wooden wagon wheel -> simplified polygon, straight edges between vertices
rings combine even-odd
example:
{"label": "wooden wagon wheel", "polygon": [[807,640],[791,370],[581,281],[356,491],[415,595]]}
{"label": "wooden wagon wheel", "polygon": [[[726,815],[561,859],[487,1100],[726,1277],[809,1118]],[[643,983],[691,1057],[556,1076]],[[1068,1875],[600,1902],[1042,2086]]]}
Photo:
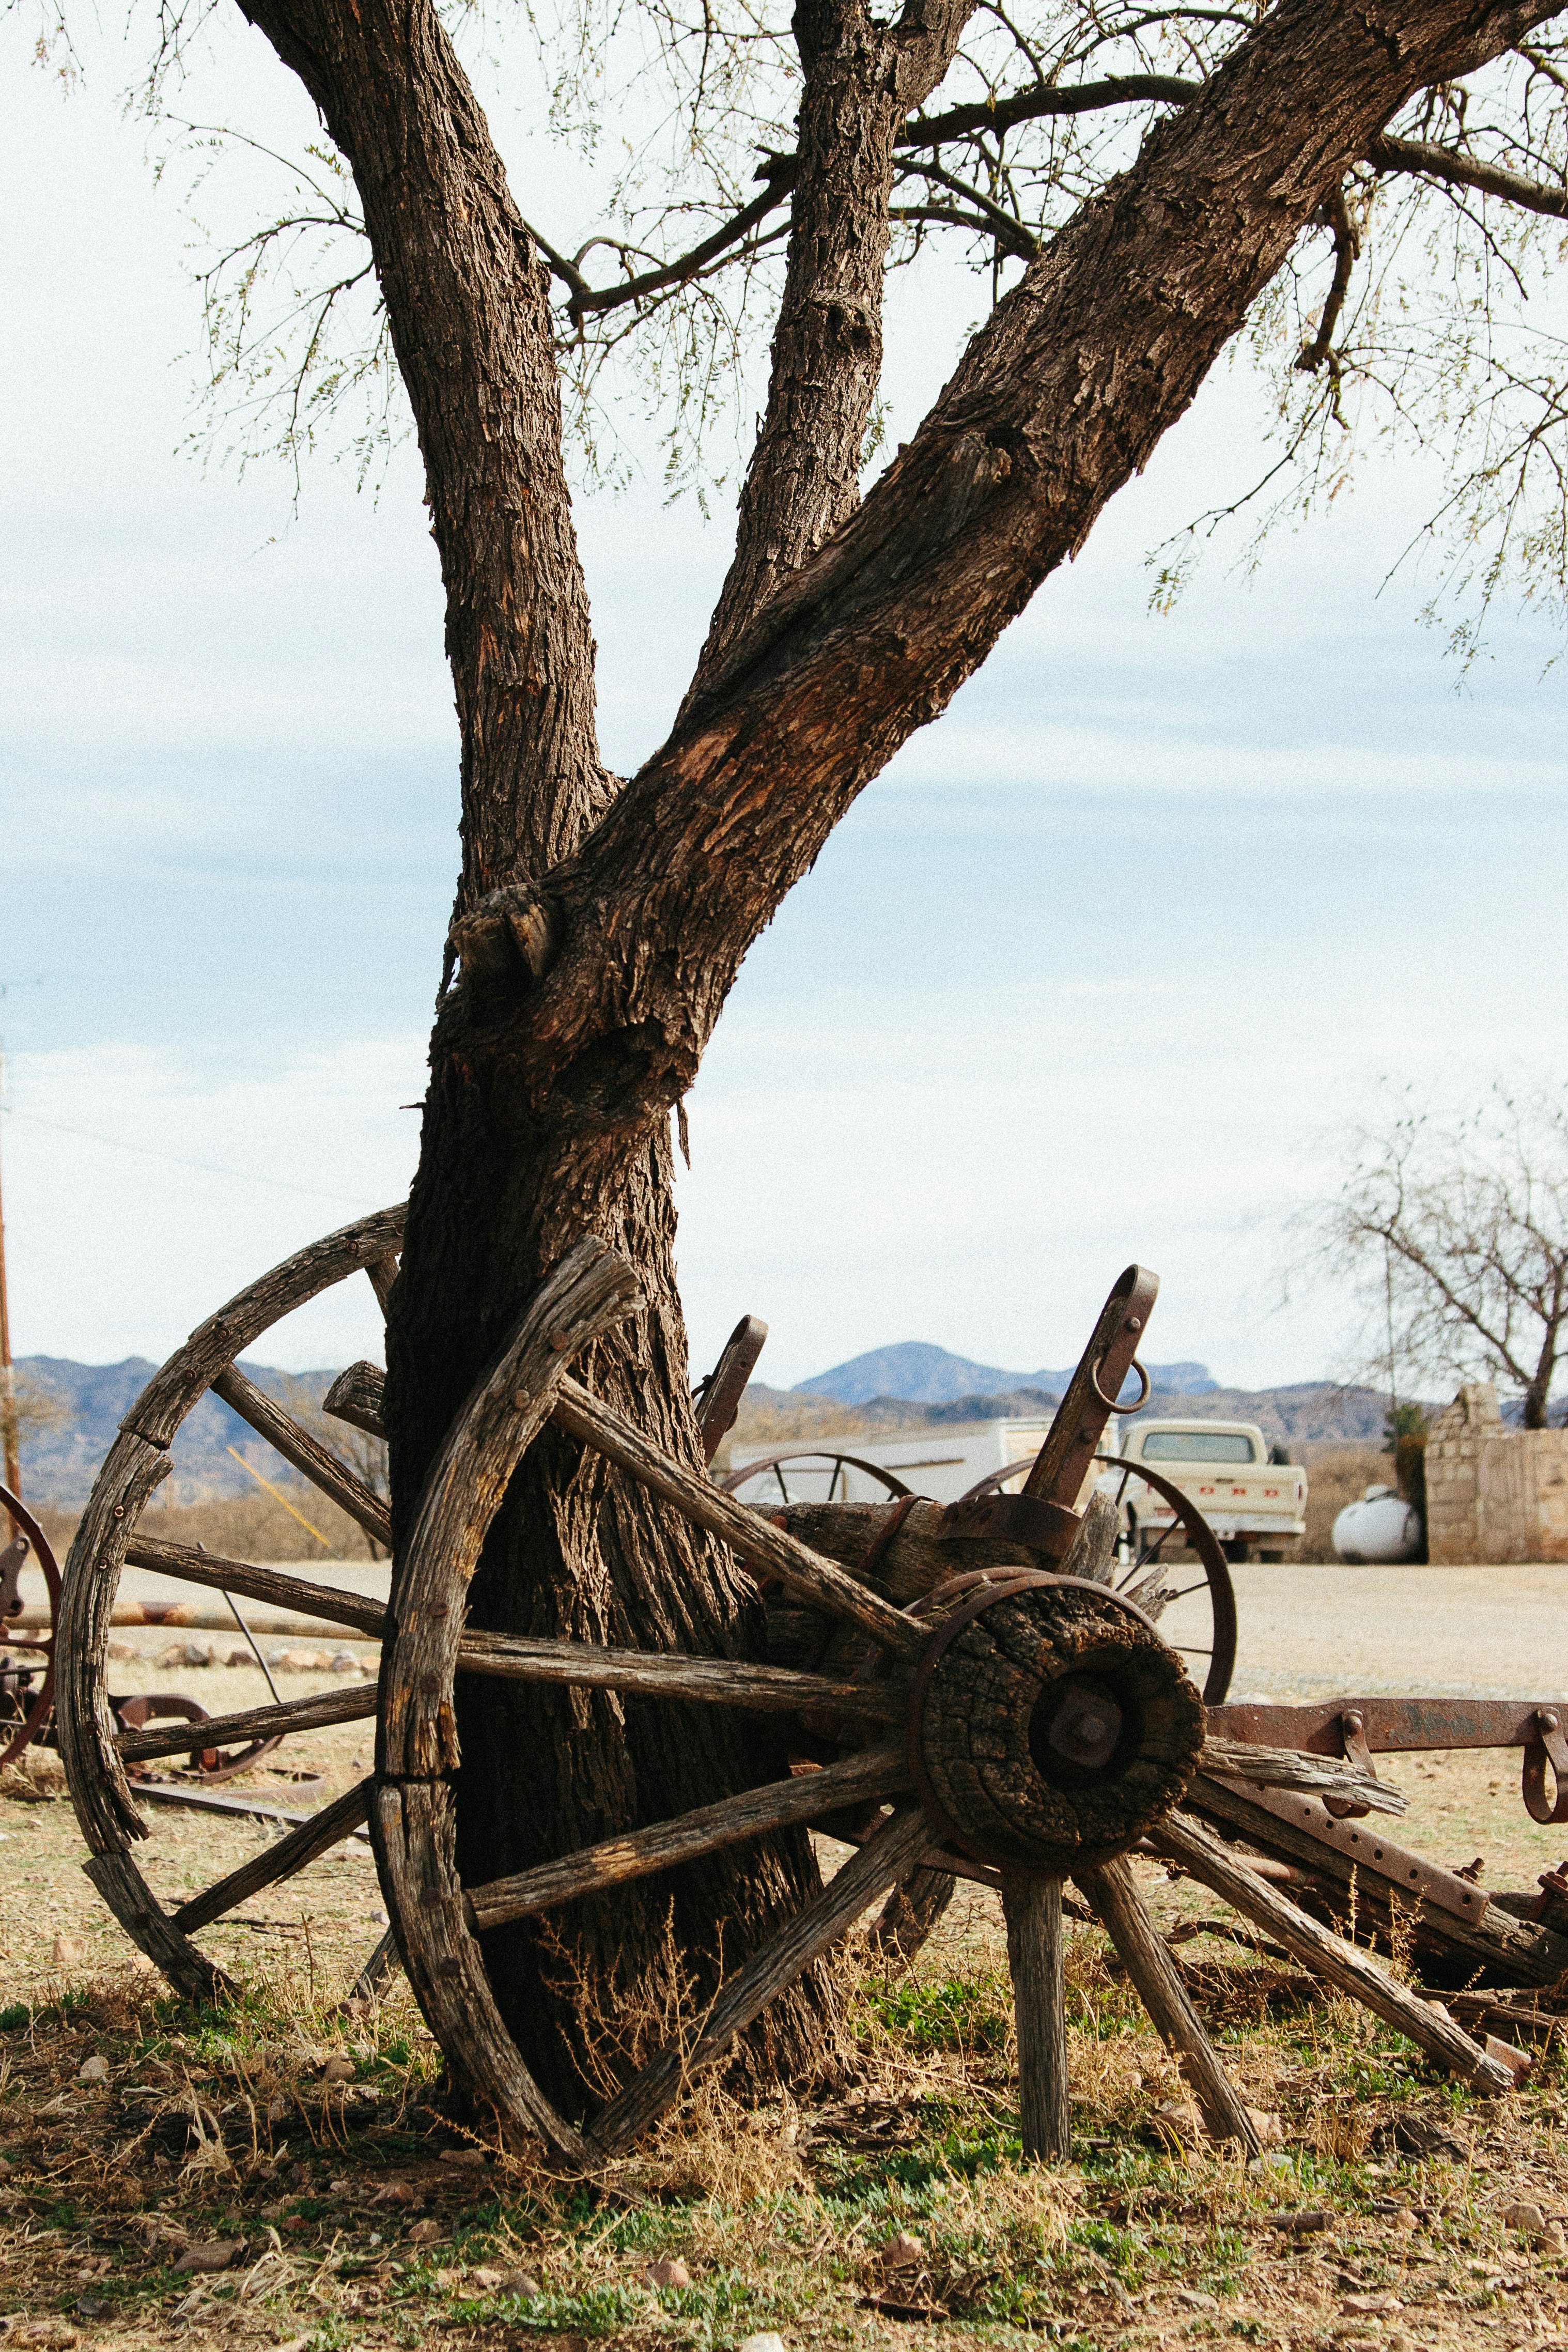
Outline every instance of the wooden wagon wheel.
{"label": "wooden wagon wheel", "polygon": [[[1222,1546],[1198,1508],[1172,1481],[1139,1464],[1135,1475],[1157,1491],[1176,1513],[1172,1524],[1130,1562],[1118,1561],[1111,1574],[1112,1588],[1132,1599],[1157,1624],[1168,1606],[1203,1592],[1208,1614],[1207,1643],[1173,1641],[1195,1678],[1201,1675],[1203,1701],[1212,1706],[1225,1700],[1234,1670],[1239,1623],[1234,1588]],[[987,1474],[959,1499],[966,1502],[998,1490],[1029,1470],[1024,1459]],[[1098,1454],[1094,1461],[1121,1475],[1111,1497],[1120,1510],[1133,1469],[1117,1455]],[[1190,1572],[1189,1561],[1162,1563],[1162,1555],[1173,1537],[1185,1543],[1201,1572],[1191,1582],[1173,1580]]]}
{"label": "wooden wagon wheel", "polygon": [[[369,1778],[215,1885],[169,1911],[158,1900],[131,1857],[135,1843],[151,1834],[131,1777],[134,1766],[193,1750],[190,1719],[127,1722],[111,1700],[106,1679],[107,1647],[120,1573],[127,1563],[215,1591],[273,1603],[379,1639],[385,1617],[380,1601],[266,1568],[141,1535],[138,1523],[144,1506],[171,1467],[170,1446],[183,1422],[209,1390],[222,1398],[287,1460],[390,1549],[388,1507],[352,1471],[238,1370],[235,1360],[287,1313],[357,1271],[366,1271],[383,1307],[395,1272],[405,1210],[401,1205],[372,1214],[307,1248],[251,1285],[195,1330],[148,1384],[126,1417],[99,1475],[65,1568],[57,1630],[57,1735],[77,1816],[90,1853],[87,1874],[131,1937],[184,1994],[203,1999],[229,1987],[223,1971],[191,1940],[198,1930],[352,1835],[370,1810]],[[222,1776],[254,1760],[279,1738],[375,1714],[375,1685],[366,1684],[201,1721],[198,1750],[220,1753]],[[356,1990],[369,1990],[394,1955],[390,1928],[362,1969]],[[235,1742],[246,1744],[237,1757],[222,1756]]]}
{"label": "wooden wagon wheel", "polygon": [[[1158,2023],[1203,2076],[1199,2095],[1215,2127],[1255,2147],[1252,2123],[1210,2050],[1121,1857],[1175,1805],[1203,1747],[1204,1707],[1182,1664],[1134,1603],[1101,1585],[1019,1565],[968,1573],[901,1611],[835,1562],[657,1450],[568,1375],[570,1359],[639,1303],[631,1269],[591,1237],[558,1265],[527,1310],[509,1346],[455,1423],[430,1475],[396,1576],[395,1630],[387,1651],[372,1832],[406,1968],[431,2029],[472,2093],[514,2129],[541,2137],[566,2161],[589,2167],[623,2151],[765,2008],[893,1885],[953,1847],[1001,1881],[1018,2021],[1025,2147],[1051,2154],[1068,2144],[1060,1891],[1067,1870],[1092,1892]],[[580,2129],[546,2101],[506,2026],[485,1969],[486,1931],[772,1831],[827,1819],[860,1846],[838,1874],[720,1987],[693,2038],[664,2046]],[[727,1544],[753,1573],[847,1629],[872,1671],[838,1675],[465,1629],[465,1590],[517,1465],[547,1418]],[[840,1752],[832,1762],[483,1885],[462,1885],[455,1863],[463,1776],[454,1700],[455,1677],[464,1672],[663,1696],[835,1723]]]}
{"label": "wooden wagon wheel", "polygon": [[[60,1577],[51,1547],[37,1522],[9,1487],[0,1483],[0,1507],[8,1515],[16,1533],[6,1549],[10,1561],[0,1595],[0,1635],[8,1648],[32,1653],[34,1658],[16,1671],[17,1688],[0,1690],[0,1768],[15,1761],[47,1725],[53,1704],[55,1675],[54,1652],[59,1608]],[[21,1612],[20,1574],[29,1549],[43,1577],[49,1606],[49,1629],[41,1638],[7,1631],[4,1617]],[[42,1678],[36,1692],[27,1685],[41,1667]],[[12,1547],[19,1542],[27,1549],[16,1553]]]}
{"label": "wooden wagon wheel", "polygon": [[[888,1495],[895,1498],[910,1496],[914,1491],[892,1471],[880,1465],[839,1449],[794,1446],[770,1451],[729,1474],[719,1483],[727,1494],[738,1495],[757,1478],[770,1475],[779,1487],[779,1501],[791,1500],[783,1473],[789,1468],[806,1471],[812,1477],[821,1477],[825,1467],[830,1476],[826,1502],[839,1499],[840,1482],[848,1469],[857,1470],[875,1479]],[[749,1498],[753,1507],[763,1507],[771,1497],[755,1495]]]}

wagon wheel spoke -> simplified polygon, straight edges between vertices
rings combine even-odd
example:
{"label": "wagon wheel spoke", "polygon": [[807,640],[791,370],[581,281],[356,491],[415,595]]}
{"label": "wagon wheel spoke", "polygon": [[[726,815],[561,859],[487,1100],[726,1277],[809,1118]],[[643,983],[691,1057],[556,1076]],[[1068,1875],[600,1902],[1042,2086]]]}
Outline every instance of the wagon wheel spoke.
{"label": "wagon wheel spoke", "polygon": [[865,1805],[897,1794],[910,1786],[911,1769],[902,1748],[887,1748],[785,1781],[768,1784],[518,1874],[465,1890],[465,1911],[477,1933],[783,1828],[804,1825],[852,1804]]}
{"label": "wagon wheel spoke", "polygon": [[1061,1878],[1008,1871],[1002,1876],[1002,1896],[1009,1972],[1013,1990],[1022,2146],[1026,2156],[1065,2161],[1071,2155],[1071,2115],[1065,2007]]}
{"label": "wagon wheel spoke", "polygon": [[900,1722],[906,1709],[904,1693],[886,1683],[855,1682],[741,1661],[645,1652],[551,1639],[506,1635],[469,1629],[463,1635],[456,1660],[457,1671],[527,1681],[617,1690],[770,1712],[821,1711],[879,1723]]}
{"label": "wagon wheel spoke", "polygon": [[622,2152],[683,2094],[693,2076],[721,2058],[733,2042],[801,1971],[851,1929],[865,1909],[914,1867],[931,1836],[931,1826],[919,1805],[904,1804],[876,1830],[812,1901],[768,1939],[742,1969],[722,1985],[694,2042],[666,2044],[601,2113],[591,2127],[591,2139],[609,2156]]}
{"label": "wagon wheel spoke", "polygon": [[392,1538],[390,1508],[337,1456],[308,1433],[286,1411],[231,1364],[212,1381],[212,1390],[295,1467],[352,1517],[370,1535],[390,1550]]}
{"label": "wagon wheel spoke", "polygon": [[748,1567],[777,1579],[792,1598],[851,1621],[886,1651],[911,1659],[923,1648],[925,1636],[915,1622],[837,1565],[660,1453],[635,1428],[568,1377],[560,1379],[550,1417],[570,1434],[594,1447],[648,1489],[671,1503],[687,1517],[722,1539]]}
{"label": "wagon wheel spoke", "polygon": [[374,1599],[254,1564],[215,1556],[187,1546],[137,1536],[127,1545],[126,1561],[177,1580],[258,1601],[351,1628],[375,1638],[384,1637],[385,1613],[382,1604]]}
{"label": "wagon wheel spoke", "polygon": [[188,1935],[232,1910],[250,1895],[292,1875],[353,1833],[368,1816],[373,1781],[368,1777],[331,1803],[326,1805],[261,1853],[249,1859],[200,1895],[183,1904],[172,1916],[172,1926]]}
{"label": "wagon wheel spoke", "polygon": [[364,1270],[373,1288],[384,1319],[389,1308],[390,1296],[400,1268],[400,1256],[395,1251],[367,1265]]}
{"label": "wagon wheel spoke", "polygon": [[199,1748],[216,1748],[235,1740],[268,1740],[375,1715],[378,1702],[375,1685],[363,1685],[350,1689],[329,1691],[297,1700],[183,1724],[178,1730],[165,1721],[120,1733],[113,1743],[123,1763],[137,1762]]}
{"label": "wagon wheel spoke", "polygon": [[1259,2155],[1261,2147],[1252,2116],[1226,2072],[1197,2015],[1182,1977],[1150,1914],[1126,1859],[1075,1871],[1075,1880],[1101,1918],[1153,2023],[1174,2054],[1211,2136],[1218,2140],[1239,2140],[1249,2157]]}
{"label": "wagon wheel spoke", "polygon": [[399,1968],[401,1963],[394,1929],[389,1924],[354,1980],[349,1998],[354,2001],[371,1999],[390,1975]]}

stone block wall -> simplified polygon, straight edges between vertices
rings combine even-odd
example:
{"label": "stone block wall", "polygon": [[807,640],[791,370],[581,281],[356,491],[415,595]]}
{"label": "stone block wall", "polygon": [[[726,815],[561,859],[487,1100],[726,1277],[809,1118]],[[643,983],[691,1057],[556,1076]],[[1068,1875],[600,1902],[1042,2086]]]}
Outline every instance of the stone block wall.
{"label": "stone block wall", "polygon": [[1434,1565],[1568,1560],[1568,1430],[1524,1432],[1503,1425],[1496,1389],[1490,1382],[1466,1385],[1431,1427],[1426,1454],[1428,1556]]}

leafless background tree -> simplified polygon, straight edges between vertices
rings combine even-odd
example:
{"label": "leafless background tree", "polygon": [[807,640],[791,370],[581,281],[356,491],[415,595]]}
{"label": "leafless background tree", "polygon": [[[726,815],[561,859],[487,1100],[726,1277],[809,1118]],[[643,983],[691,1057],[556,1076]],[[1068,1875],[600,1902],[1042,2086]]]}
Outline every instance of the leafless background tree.
{"label": "leafless background tree", "polygon": [[1368,1365],[1396,1386],[1489,1377],[1521,1399],[1525,1427],[1547,1427],[1552,1389],[1568,1337],[1568,1098],[1546,1094],[1518,1102],[1500,1088],[1482,1109],[1448,1122],[1403,1106],[1382,1124],[1360,1131],[1354,1165],[1338,1198],[1324,1212],[1319,1234],[1320,1262],[1333,1277],[1348,1277],[1361,1292],[1373,1344]]}
{"label": "leafless background tree", "polygon": [[[1456,560],[1478,612],[1503,579],[1561,597],[1565,535],[1561,350],[1536,322],[1568,211],[1568,61],[1560,7],[1474,0],[1293,0],[1151,9],[1085,0],[912,0],[881,18],[862,0],[569,1],[520,33],[454,0],[240,0],[321,121],[272,218],[248,224],[204,275],[217,428],[239,453],[345,436],[369,464],[407,404],[423,460],[461,734],[462,852],[402,1270],[391,1296],[387,1392],[394,1528],[407,1528],[428,1463],[544,1272],[591,1229],[638,1265],[646,1307],[581,1367],[591,1384],[674,1454],[698,1465],[675,1270],[671,1129],[744,955],[861,792],[951,697],[1191,403],[1221,353],[1249,340],[1278,370],[1281,446],[1259,468],[1297,500],[1342,478],[1361,429],[1436,436],[1447,457]],[[568,490],[568,439],[612,470],[620,404],[643,399],[663,419],[672,480],[702,467],[753,341],[768,344],[766,401],[741,483],[734,559],[670,732],[629,780],[608,772],[597,742],[593,635]],[[703,1711],[469,1676],[460,1696],[459,1871],[488,1880],[778,1774],[784,1759],[765,1729]],[[756,1648],[758,1601],[728,1556],[552,1431],[527,1454],[470,1591],[478,1625],[721,1655]],[[815,1884],[807,1841],[781,1836],[563,1916],[576,1978],[606,2010],[674,1932],[703,1979],[757,1948]],[[929,412],[878,475],[887,273],[955,252],[978,264],[978,320]],[[497,1995],[541,2090],[574,2114],[591,2070],[556,1956],[521,1922],[484,1939]],[[739,2058],[753,2084],[809,2076],[824,2046],[821,1990],[804,1980],[769,2011]],[[144,103],[173,131],[184,58],[214,0],[162,0]],[[515,198],[475,81],[531,110],[523,203]],[[561,223],[549,139],[581,154],[593,217]],[[178,136],[204,170],[233,135],[190,124]]]}

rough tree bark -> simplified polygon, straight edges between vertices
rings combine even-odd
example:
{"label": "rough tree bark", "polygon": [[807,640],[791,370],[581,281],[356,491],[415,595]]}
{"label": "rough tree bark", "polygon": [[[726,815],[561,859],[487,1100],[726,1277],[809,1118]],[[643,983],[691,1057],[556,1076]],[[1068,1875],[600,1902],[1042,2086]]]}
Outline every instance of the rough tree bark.
{"label": "rough tree bark", "polygon": [[[674,1267],[668,1115],[687,1088],[743,954],[857,794],[914,729],[936,714],[1179,414],[1326,192],[1415,89],[1473,68],[1552,11],[1438,0],[1283,0],[1182,115],[1155,131],[1135,167],[1082,210],[983,328],[916,437],[858,509],[858,462],[876,382],[892,146],[905,115],[941,81],[970,0],[915,0],[891,29],[852,0],[802,0],[802,143],[767,419],[745,492],[737,554],[699,672],[670,740],[624,789],[604,776],[594,737],[592,645],[568,498],[544,268],[431,0],[241,0],[307,88],[353,171],[425,462],[463,740],[464,864],[452,942],[462,975],[440,1005],[404,1265],[390,1303],[388,1399],[394,1527],[403,1528],[440,1437],[547,1266],[591,1229],[636,1264],[649,1306],[581,1373],[675,1455],[697,1463]],[[463,1874],[489,1880],[769,1777],[780,1764],[768,1730],[709,1711],[470,1678],[461,1706]],[[475,1622],[496,1628],[732,1655],[756,1639],[748,1588],[724,1554],[554,1434],[527,1457],[473,1588]],[[657,1964],[665,1918],[702,1980],[742,1957],[814,1881],[805,1841],[782,1837],[558,1920],[559,1946],[524,1921],[486,1938],[498,1996],[543,2091],[570,2112],[582,2106],[580,1991],[601,2007]],[[822,2005],[810,1982],[767,2014],[745,2061],[759,2079],[809,2068],[821,2039]]]}

